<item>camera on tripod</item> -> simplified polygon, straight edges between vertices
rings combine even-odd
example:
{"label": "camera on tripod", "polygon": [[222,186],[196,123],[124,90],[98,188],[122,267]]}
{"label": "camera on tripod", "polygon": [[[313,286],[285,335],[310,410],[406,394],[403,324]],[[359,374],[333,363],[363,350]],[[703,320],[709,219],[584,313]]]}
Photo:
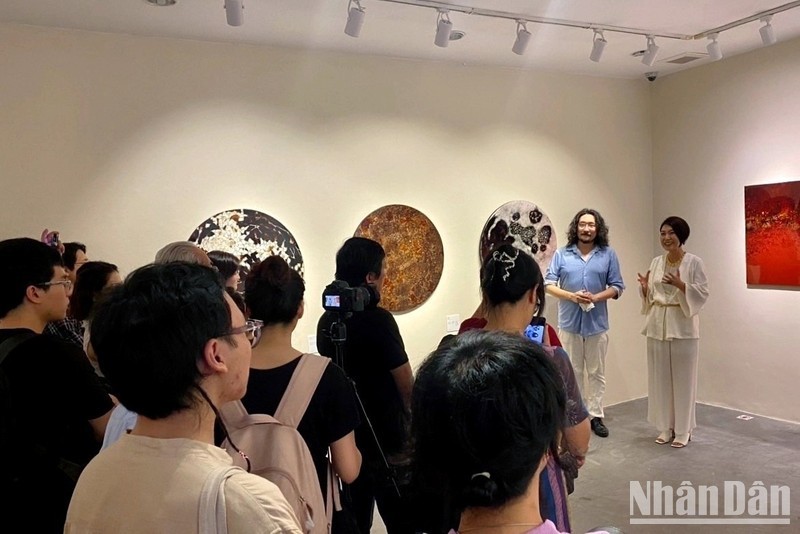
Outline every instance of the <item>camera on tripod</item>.
{"label": "camera on tripod", "polygon": [[335,280],[325,288],[322,294],[322,302],[324,310],[347,314],[351,312],[363,311],[370,302],[370,291],[364,286],[350,287],[346,281],[340,280]]}

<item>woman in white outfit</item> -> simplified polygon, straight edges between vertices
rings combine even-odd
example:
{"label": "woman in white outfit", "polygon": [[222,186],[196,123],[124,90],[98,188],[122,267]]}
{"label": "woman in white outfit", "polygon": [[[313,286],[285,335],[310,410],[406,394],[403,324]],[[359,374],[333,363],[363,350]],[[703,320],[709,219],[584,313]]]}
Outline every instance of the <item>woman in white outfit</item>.
{"label": "woman in white outfit", "polygon": [[674,448],[684,448],[691,439],[691,433],[696,425],[695,410],[699,345],[699,313],[708,298],[708,285],[703,263],[700,258],[682,249],[690,233],[689,225],[680,217],[670,216],[660,225],[660,242],[666,253],[653,259],[646,275],[638,275],[642,300],[642,312],[646,317],[646,323],[642,332],[647,338],[649,404],[648,405],[648,420],[661,432],[655,441],[659,444],[671,443]]}

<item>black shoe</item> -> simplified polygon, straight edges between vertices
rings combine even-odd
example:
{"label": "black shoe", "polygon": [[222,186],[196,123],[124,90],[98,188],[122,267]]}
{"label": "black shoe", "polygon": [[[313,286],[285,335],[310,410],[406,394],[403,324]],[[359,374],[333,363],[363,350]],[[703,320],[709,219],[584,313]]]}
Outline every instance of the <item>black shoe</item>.
{"label": "black shoe", "polygon": [[590,423],[592,431],[598,436],[604,438],[609,437],[609,430],[604,424],[601,418],[595,417],[591,419]]}

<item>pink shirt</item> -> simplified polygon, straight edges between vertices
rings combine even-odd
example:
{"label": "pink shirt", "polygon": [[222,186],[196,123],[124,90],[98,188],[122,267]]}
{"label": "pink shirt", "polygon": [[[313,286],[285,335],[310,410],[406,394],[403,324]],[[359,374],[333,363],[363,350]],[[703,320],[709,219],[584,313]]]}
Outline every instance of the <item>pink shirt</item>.
{"label": "pink shirt", "polygon": [[[560,532],[553,523],[549,520],[545,520],[542,524],[530,530],[525,532],[525,534],[570,534]],[[586,534],[609,534],[605,531],[594,531]],[[451,530],[448,534],[459,534],[456,530]]]}

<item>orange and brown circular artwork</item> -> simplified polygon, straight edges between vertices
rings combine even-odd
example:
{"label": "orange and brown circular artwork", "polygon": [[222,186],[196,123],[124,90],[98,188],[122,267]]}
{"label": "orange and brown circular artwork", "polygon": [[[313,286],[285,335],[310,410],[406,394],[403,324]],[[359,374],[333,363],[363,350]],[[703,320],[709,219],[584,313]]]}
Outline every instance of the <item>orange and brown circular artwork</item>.
{"label": "orange and brown circular artwork", "polygon": [[382,245],[386,253],[387,276],[381,292],[381,307],[394,312],[408,311],[419,306],[431,296],[440,281],[443,269],[443,246],[441,237],[431,221],[421,212],[411,207],[403,205],[388,205],[377,209],[364,218],[355,232],[355,236],[373,239]]}

